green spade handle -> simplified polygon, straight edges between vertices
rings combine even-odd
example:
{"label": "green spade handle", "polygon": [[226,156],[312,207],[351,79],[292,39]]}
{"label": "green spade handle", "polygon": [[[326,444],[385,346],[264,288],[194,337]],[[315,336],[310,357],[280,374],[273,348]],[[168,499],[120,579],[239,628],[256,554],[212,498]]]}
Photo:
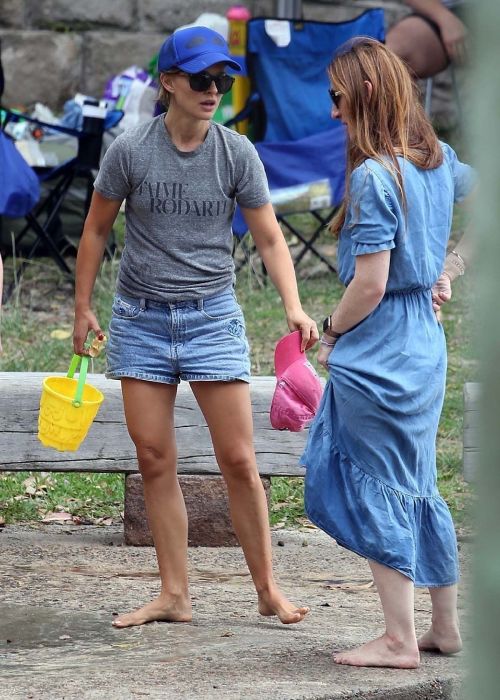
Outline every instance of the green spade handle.
{"label": "green spade handle", "polygon": [[67,377],[72,379],[81,361],[75,396],[71,404],[77,408],[82,406],[82,397],[87,374],[89,357],[85,355],[82,356],[74,354],[70,364]]}

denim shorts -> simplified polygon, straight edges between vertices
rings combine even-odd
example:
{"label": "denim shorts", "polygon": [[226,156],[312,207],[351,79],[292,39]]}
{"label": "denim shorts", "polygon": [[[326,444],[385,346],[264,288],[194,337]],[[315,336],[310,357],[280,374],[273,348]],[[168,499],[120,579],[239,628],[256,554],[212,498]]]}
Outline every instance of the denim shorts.
{"label": "denim shorts", "polygon": [[130,377],[148,381],[176,384],[182,379],[188,381],[250,381],[249,345],[246,337],[243,313],[232,289],[204,299],[174,302],[162,302],[133,298],[117,294],[113,303],[107,350],[107,364],[106,377],[115,379]]}

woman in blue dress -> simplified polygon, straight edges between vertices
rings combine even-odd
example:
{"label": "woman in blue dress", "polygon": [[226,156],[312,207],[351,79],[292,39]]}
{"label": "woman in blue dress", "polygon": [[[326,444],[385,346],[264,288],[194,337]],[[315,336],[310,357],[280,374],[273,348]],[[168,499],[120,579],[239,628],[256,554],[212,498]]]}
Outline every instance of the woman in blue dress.
{"label": "woman in blue dress", "polygon": [[[462,200],[474,186],[473,170],[460,162],[451,147],[439,141],[423,111],[406,67],[395,54],[379,42],[361,37],[340,49],[329,67],[333,118],[342,119],[348,131],[348,163],[344,204],[331,226],[338,235],[338,275],[347,288],[337,308],[325,319],[318,361],[330,371],[321,406],[311,429],[302,462],[306,466],[305,503],[308,517],[341,545],[368,559],[383,609],[386,631],[381,637],[358,648],[334,656],[335,662],[349,665],[413,668],[420,664],[419,649],[455,653],[461,648],[457,611],[458,562],[455,532],[449,509],[437,490],[435,441],[445,388],[446,362],[445,337],[435,311],[449,295],[450,280],[464,270],[464,259],[457,249],[446,258],[454,202]],[[429,587],[432,603],[431,628],[417,641],[414,622],[414,586]]]}

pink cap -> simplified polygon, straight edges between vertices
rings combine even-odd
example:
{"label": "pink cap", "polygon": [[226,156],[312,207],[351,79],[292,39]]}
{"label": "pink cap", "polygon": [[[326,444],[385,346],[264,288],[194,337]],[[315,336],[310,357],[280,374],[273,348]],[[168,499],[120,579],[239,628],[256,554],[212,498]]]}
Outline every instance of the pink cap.
{"label": "pink cap", "polygon": [[305,353],[301,351],[301,331],[294,331],[280,339],[275,348],[275,370],[277,382],[271,405],[270,416],[271,423],[274,428],[282,430],[300,431],[310,423],[318,408],[323,390],[321,381],[314,368],[307,359]]}
{"label": "pink cap", "polygon": [[305,360],[305,354],[301,349],[301,335],[300,331],[294,331],[282,337],[276,345],[274,357],[275,373],[277,377],[281,376],[286,369],[294,362],[301,359]]}

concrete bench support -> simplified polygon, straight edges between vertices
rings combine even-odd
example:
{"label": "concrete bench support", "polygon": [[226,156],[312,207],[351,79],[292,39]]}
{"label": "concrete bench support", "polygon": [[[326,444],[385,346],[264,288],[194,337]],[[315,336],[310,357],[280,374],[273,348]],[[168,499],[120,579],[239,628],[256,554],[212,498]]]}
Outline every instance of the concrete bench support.
{"label": "concrete bench support", "polygon": [[[233,529],[230,516],[226,485],[222,476],[185,475],[178,477],[186,505],[189,525],[188,530],[188,546],[216,547],[238,546],[239,543]],[[140,474],[126,475],[125,486],[124,534],[126,544],[134,546],[152,546],[153,541],[148,525],[144,499],[142,479]],[[270,486],[270,479],[265,477],[262,479],[269,506]]]}

